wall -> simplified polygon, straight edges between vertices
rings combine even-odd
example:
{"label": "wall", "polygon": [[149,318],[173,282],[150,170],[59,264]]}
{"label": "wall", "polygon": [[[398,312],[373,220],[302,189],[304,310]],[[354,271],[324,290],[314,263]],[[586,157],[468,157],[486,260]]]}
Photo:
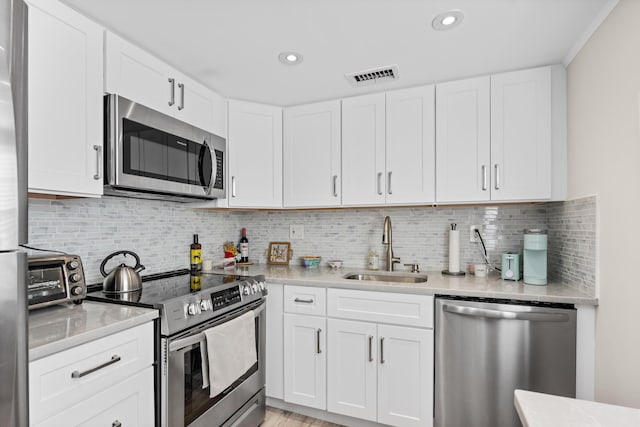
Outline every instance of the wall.
{"label": "wall", "polygon": [[[241,227],[247,227],[251,251],[250,258],[262,263],[266,262],[265,252],[270,241],[289,241],[289,224],[304,225],[305,239],[292,241],[295,256],[318,254],[325,259],[342,259],[346,267],[365,268],[369,248],[375,248],[382,257],[385,248],[381,243],[383,221],[386,214],[392,217],[394,250],[403,263],[419,263],[423,271],[437,271],[448,268],[448,229],[450,223],[457,223],[461,234],[461,265],[483,261],[479,244],[469,242],[469,225],[481,225],[491,261],[499,265],[502,252],[521,251],[523,228],[548,228],[548,206],[552,206],[554,221],[559,224],[571,212],[595,212],[595,202],[593,198],[577,205],[587,209],[563,208],[564,203],[526,205],[420,208],[391,208],[297,211],[247,212],[197,211],[184,204],[112,197],[97,199],[80,199],[56,201],[30,199],[30,245],[76,253],[83,257],[88,283],[100,282],[99,264],[109,253],[122,249],[132,250],[138,254],[150,273],[188,267],[188,248],[194,233],[198,234],[206,258],[222,258],[222,245],[225,240],[238,241]],[[555,251],[571,266],[578,258],[589,258],[589,253],[562,251],[563,233],[549,233],[549,252]],[[572,283],[593,295],[594,285],[587,274],[587,281],[574,281],[572,277],[557,275],[556,280]],[[585,247],[595,247],[594,235],[586,235]],[[590,227],[596,227],[592,219]]]}
{"label": "wall", "polygon": [[596,323],[596,367],[595,372],[596,400],[640,408],[640,394],[637,389],[640,382],[640,337],[637,324],[639,316],[640,286],[635,278],[635,266],[638,261],[637,243],[640,239],[640,227],[633,221],[640,208],[640,140],[639,136],[640,62],[640,0],[621,0],[616,7],[568,67],[568,116],[569,196],[574,197],[597,194],[599,198],[599,258],[597,279],[600,299]]}

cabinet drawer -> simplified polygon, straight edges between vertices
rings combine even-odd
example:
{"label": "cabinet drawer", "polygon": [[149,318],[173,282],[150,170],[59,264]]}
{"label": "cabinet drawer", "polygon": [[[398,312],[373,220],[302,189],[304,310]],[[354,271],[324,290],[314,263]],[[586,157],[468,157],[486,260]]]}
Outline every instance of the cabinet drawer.
{"label": "cabinet drawer", "polygon": [[132,376],[153,364],[154,345],[153,332],[153,322],[145,324],[63,351],[33,362],[29,366],[29,398],[31,423],[35,425],[53,415],[57,414],[89,396],[92,396]]}
{"label": "cabinet drawer", "polygon": [[141,372],[94,395],[66,396],[67,398],[74,397],[75,406],[60,412],[40,423],[35,427],[57,427],[61,426],[74,427],[115,426],[119,425],[124,426],[151,427],[155,426],[154,413],[154,390],[153,367],[149,366]]}
{"label": "cabinet drawer", "polygon": [[364,291],[341,289],[328,289],[327,294],[327,313],[329,317],[333,317],[367,321],[429,328],[433,328],[433,296]]}
{"label": "cabinet drawer", "polygon": [[284,286],[284,311],[288,313],[294,313],[325,316],[326,311],[326,289],[317,287],[293,286]]}

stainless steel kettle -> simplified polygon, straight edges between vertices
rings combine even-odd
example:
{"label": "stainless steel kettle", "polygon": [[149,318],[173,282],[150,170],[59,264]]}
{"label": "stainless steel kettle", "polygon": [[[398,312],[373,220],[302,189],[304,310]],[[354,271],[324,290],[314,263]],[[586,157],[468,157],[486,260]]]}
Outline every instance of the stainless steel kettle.
{"label": "stainless steel kettle", "polygon": [[[102,262],[100,266],[100,271],[104,278],[103,283],[103,291],[109,293],[121,293],[139,291],[142,287],[142,281],[139,272],[145,269],[145,266],[140,264],[140,260],[137,254],[131,251],[125,250],[115,252],[107,256]],[[118,255],[132,255],[136,262],[134,267],[127,266],[125,263],[122,263],[107,274],[105,271],[105,265],[109,260]]]}

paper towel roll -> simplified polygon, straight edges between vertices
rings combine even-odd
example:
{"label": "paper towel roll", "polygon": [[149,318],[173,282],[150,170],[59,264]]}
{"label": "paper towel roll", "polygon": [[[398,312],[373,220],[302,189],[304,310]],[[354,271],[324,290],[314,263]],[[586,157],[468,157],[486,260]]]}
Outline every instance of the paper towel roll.
{"label": "paper towel roll", "polygon": [[459,234],[459,230],[449,230],[449,267],[448,271],[451,273],[456,273],[460,272],[460,249]]}

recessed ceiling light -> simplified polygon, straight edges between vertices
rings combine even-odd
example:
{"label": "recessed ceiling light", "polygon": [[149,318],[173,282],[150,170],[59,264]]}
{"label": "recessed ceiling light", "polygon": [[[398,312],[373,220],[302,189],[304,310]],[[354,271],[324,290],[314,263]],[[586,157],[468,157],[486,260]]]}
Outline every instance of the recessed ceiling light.
{"label": "recessed ceiling light", "polygon": [[284,52],[280,53],[278,57],[280,61],[281,62],[288,65],[292,65],[301,63],[303,59],[302,55],[296,52],[292,52],[290,51],[288,52]]}
{"label": "recessed ceiling light", "polygon": [[432,27],[436,30],[440,31],[447,30],[451,29],[457,26],[462,22],[464,15],[461,10],[452,10],[440,14],[435,17],[432,22]]}

